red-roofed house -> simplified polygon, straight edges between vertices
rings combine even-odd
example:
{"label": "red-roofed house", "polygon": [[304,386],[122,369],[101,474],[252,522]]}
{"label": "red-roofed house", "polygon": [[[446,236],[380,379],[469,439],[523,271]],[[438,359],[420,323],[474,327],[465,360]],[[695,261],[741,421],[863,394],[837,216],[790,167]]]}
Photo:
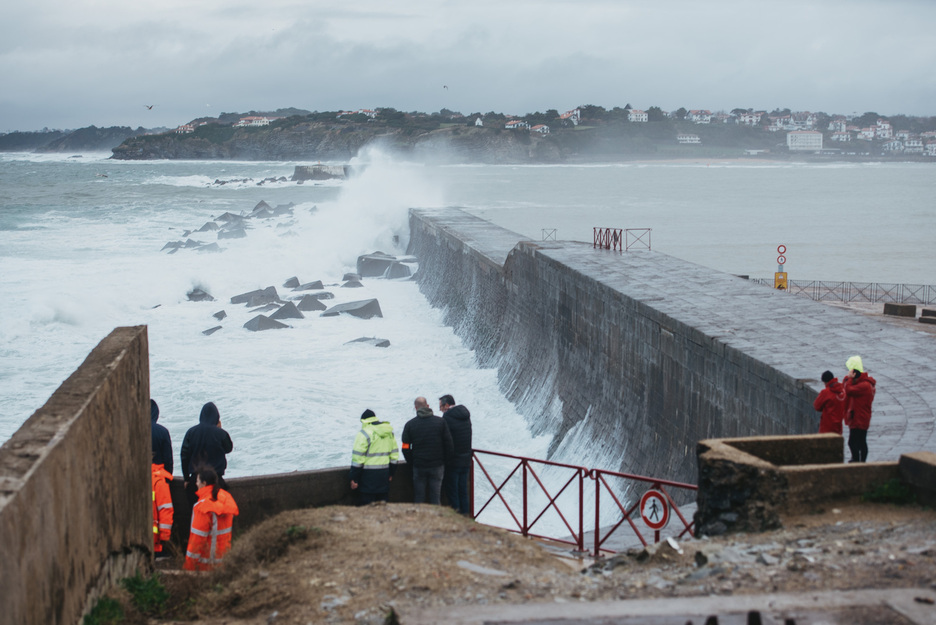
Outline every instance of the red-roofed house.
{"label": "red-roofed house", "polygon": [[647,112],[642,110],[630,109],[628,112],[628,121],[631,122],[644,123],[649,121]]}

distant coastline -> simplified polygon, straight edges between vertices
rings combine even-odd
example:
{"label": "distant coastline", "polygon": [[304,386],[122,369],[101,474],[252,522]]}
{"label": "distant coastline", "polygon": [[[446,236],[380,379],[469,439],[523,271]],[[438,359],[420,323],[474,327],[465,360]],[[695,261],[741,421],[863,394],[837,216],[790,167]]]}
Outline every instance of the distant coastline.
{"label": "distant coastline", "polygon": [[[556,117],[555,111],[516,119],[493,113],[471,115],[405,114],[389,109],[356,112],[312,113],[290,109],[282,115],[224,114],[220,117],[196,119],[175,129],[87,128],[71,131],[18,132],[0,135],[0,152],[53,152],[110,151],[116,160],[246,160],[346,162],[372,147],[411,161],[442,164],[549,164],[735,160],[741,162],[936,162],[936,131],[924,130],[935,118],[907,118],[900,121],[913,129],[893,128],[888,120],[877,119],[872,126],[859,130],[867,139],[860,138],[844,119],[816,116],[756,117],[760,125],[741,122],[749,117],[739,114],[732,123],[702,111],[690,111],[678,116],[628,121],[628,117],[595,107],[584,107]],[[862,125],[876,115],[866,114]],[[827,131],[813,130],[824,125]]]}

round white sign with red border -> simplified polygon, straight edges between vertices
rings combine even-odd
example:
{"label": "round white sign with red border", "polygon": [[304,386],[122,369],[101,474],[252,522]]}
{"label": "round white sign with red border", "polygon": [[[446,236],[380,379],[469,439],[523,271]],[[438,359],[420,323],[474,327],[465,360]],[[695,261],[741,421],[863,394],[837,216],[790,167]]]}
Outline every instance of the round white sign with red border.
{"label": "round white sign with red border", "polygon": [[639,507],[641,516],[645,524],[652,530],[661,530],[668,524],[670,517],[670,512],[666,497],[662,492],[652,489],[645,492],[641,498]]}

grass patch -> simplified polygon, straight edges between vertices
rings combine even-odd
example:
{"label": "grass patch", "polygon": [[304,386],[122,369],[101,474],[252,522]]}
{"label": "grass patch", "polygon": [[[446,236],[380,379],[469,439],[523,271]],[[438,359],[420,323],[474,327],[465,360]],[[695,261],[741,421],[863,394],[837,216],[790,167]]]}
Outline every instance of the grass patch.
{"label": "grass patch", "polygon": [[131,594],[133,604],[141,613],[152,616],[161,616],[165,611],[170,594],[161,582],[158,574],[145,578],[138,572],[135,576],[121,580],[121,586]]}
{"label": "grass patch", "polygon": [[862,501],[867,502],[896,504],[897,505],[908,505],[916,503],[916,496],[909,485],[904,483],[897,479],[893,479],[883,484],[879,485],[872,490],[862,495]]}
{"label": "grass patch", "polygon": [[89,613],[83,617],[83,625],[117,625],[124,622],[124,611],[119,601],[106,596],[99,599]]}

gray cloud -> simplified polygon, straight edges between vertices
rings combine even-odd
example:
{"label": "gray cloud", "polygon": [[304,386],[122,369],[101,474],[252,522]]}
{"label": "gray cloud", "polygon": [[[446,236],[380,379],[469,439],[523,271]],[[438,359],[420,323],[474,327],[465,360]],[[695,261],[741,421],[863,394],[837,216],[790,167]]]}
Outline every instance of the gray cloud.
{"label": "gray cloud", "polygon": [[725,109],[789,107],[800,110],[932,115],[936,92],[936,40],[929,29],[936,16],[936,3],[917,1],[877,2],[747,2],[719,0],[708,2],[571,2],[415,1],[398,10],[372,0],[337,7],[320,1],[273,0],[261,6],[239,1],[163,2],[157,7],[103,0],[90,7],[58,0],[40,0],[28,7],[7,9],[0,31],[0,130],[79,127],[89,125],[174,126],[202,115],[293,106],[315,110],[388,106],[404,110],[498,111],[520,113],[579,105]]}

